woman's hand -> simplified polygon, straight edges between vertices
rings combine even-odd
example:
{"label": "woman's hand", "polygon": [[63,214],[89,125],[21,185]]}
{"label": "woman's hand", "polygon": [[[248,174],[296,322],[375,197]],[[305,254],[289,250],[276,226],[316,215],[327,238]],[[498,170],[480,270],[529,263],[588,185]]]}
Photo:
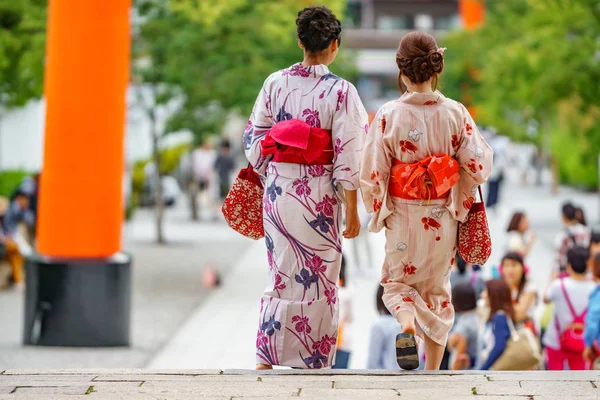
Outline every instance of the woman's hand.
{"label": "woman's hand", "polygon": [[343,233],[343,237],[347,239],[352,239],[358,236],[360,232],[360,221],[357,210],[351,210],[349,207],[346,212],[346,229]]}
{"label": "woman's hand", "polygon": [[358,214],[357,199],[357,190],[345,190],[346,203],[346,229],[343,233],[343,237],[347,239],[352,239],[358,236],[360,232],[360,219]]}

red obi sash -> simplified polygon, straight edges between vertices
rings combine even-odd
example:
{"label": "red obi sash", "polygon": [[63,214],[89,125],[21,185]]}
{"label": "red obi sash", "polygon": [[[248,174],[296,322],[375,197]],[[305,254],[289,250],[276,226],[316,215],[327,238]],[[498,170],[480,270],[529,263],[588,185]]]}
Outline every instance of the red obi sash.
{"label": "red obi sash", "polygon": [[273,155],[273,162],[301,164],[302,165],[325,165],[333,163],[333,158],[334,154],[331,134],[331,130],[310,127],[306,122],[296,119],[292,119],[275,124],[267,134],[262,143],[262,156]]}
{"label": "red obi sash", "polygon": [[403,163],[398,160],[394,160],[394,166],[392,167],[389,191],[392,196],[412,200],[434,200],[447,198],[450,190],[460,179],[459,166],[457,161],[451,157],[446,155],[437,155],[428,157],[418,162],[410,164]]}

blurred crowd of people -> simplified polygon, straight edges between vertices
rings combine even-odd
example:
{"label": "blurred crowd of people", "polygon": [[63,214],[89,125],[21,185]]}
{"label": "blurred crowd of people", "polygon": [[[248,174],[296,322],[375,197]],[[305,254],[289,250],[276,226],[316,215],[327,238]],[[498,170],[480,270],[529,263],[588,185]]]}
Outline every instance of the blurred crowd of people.
{"label": "blurred crowd of people", "polygon": [[[526,330],[535,342],[533,349],[539,352],[539,365],[533,368],[552,370],[582,370],[600,367],[600,351],[598,344],[600,337],[600,231],[595,232],[587,225],[584,210],[569,203],[562,205],[561,214],[563,228],[555,238],[555,263],[546,267],[550,278],[547,287],[541,287],[531,276],[528,261],[537,236],[531,231],[526,213],[517,212],[508,220],[504,253],[500,264],[484,274],[482,266],[468,264],[457,254],[451,275],[452,301],[456,314],[455,324],[449,336],[442,369],[457,370],[508,369],[505,362],[498,362],[511,345],[516,333]],[[378,317],[370,329],[367,369],[397,369],[395,339],[401,328],[382,302],[383,288],[379,286],[376,295]],[[343,355],[336,364],[336,368],[347,368],[349,351],[345,333],[338,346]],[[341,325],[345,326],[351,313],[352,302],[340,303]],[[339,299],[350,297],[342,294],[350,290],[342,286]],[[510,364],[510,370],[518,366],[516,361]],[[344,264],[343,280],[347,279]]]}
{"label": "blurred crowd of people", "polygon": [[[0,263],[9,263],[10,269],[8,284],[22,286],[24,282],[24,256],[30,253],[35,236],[37,216],[37,203],[40,174],[35,174],[24,179],[9,198],[0,198]],[[1,287],[4,282],[0,282]]]}

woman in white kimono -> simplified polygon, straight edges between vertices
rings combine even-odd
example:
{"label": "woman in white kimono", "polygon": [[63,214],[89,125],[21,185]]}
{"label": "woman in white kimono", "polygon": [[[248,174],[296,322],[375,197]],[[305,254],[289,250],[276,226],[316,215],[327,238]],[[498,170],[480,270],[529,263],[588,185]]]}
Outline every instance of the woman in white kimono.
{"label": "woman in white kimono", "polygon": [[[304,61],[273,74],[267,78],[260,92],[244,136],[244,142],[247,158],[259,175],[263,177],[265,186],[264,209],[264,224],[269,265],[269,286],[262,297],[256,344],[256,369],[270,369],[274,365],[302,368],[327,368],[333,366],[338,332],[338,284],[342,250],[342,236],[348,239],[356,237],[360,229],[356,200],[362,151],[369,119],[353,85],[330,72],[327,66],[336,58],[340,42],[341,23],[327,7],[309,7],[298,13],[297,30],[300,46],[304,51]],[[346,231],[341,231],[342,203],[346,204]]]}
{"label": "woman in white kimono", "polygon": [[402,39],[397,55],[397,62],[400,69],[399,84],[407,86],[407,91],[397,100],[388,103],[380,109],[370,128],[361,173],[361,191],[368,210],[375,213],[370,229],[377,232],[386,227],[386,258],[382,271],[383,299],[386,306],[399,322],[404,332],[397,339],[398,363],[404,369],[415,369],[418,363],[415,335],[425,339],[426,369],[439,369],[448,335],[454,320],[454,312],[450,297],[450,273],[455,261],[458,221],[464,221],[475,199],[478,186],[487,180],[492,164],[492,151],[479,132],[469,113],[463,105],[444,96],[435,89],[437,78],[443,68],[443,49],[438,49],[435,39],[431,35],[421,32],[412,32]]}

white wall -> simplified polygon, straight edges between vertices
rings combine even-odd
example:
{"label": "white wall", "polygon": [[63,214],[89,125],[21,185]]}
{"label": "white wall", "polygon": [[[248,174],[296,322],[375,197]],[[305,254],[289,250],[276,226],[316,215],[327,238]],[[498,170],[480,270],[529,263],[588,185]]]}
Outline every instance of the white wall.
{"label": "white wall", "polygon": [[[32,171],[40,170],[42,165],[45,109],[45,100],[29,102],[25,107],[8,111],[0,119],[0,170],[7,169],[24,169]],[[133,89],[128,89],[128,103],[125,144],[125,150],[126,162],[129,164],[136,160],[151,157],[151,139],[149,133],[149,122],[142,111],[133,105],[134,101]],[[190,135],[185,133],[170,135],[164,139],[162,145],[168,147],[190,140]],[[158,115],[159,124],[163,124],[168,116],[168,110],[162,110]]]}

